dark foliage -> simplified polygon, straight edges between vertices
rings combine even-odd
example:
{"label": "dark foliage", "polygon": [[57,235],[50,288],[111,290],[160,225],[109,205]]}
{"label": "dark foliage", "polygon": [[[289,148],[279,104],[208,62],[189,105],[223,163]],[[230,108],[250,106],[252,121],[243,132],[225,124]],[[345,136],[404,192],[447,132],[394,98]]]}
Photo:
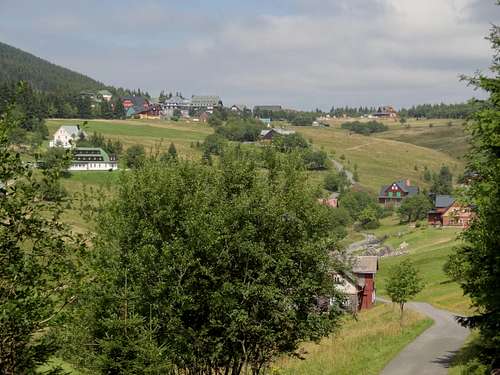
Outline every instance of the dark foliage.
{"label": "dark foliage", "polygon": [[376,121],[372,121],[364,122],[355,121],[353,122],[347,122],[342,124],[341,127],[343,129],[349,130],[359,134],[365,135],[369,135],[375,133],[382,132],[388,130],[388,127],[385,125]]}

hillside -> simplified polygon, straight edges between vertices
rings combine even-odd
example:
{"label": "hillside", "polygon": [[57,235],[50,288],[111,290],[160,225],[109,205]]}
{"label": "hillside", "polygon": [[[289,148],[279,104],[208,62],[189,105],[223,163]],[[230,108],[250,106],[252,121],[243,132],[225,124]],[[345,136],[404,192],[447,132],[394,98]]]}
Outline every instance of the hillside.
{"label": "hillside", "polygon": [[441,120],[433,120],[412,121],[409,128],[402,126],[392,126],[389,131],[376,134],[375,136],[379,138],[389,139],[412,144],[419,146],[426,147],[438,151],[443,152],[455,158],[460,159],[466,154],[469,148],[468,140],[468,136],[465,131],[463,121]]}
{"label": "hillside", "polygon": [[390,139],[384,139],[373,136],[366,136],[355,134],[351,134],[347,131],[334,127],[327,128],[307,127],[296,127],[293,129],[304,135],[305,139],[310,139],[315,147],[329,152],[349,170],[353,171],[357,164],[359,176],[359,183],[373,193],[378,193],[380,186],[402,178],[408,178],[422,188],[428,187],[428,183],[423,180],[423,173],[425,166],[434,172],[444,165],[448,165],[455,176],[463,171],[463,162],[450,156],[449,154],[433,149]]}
{"label": "hillside", "polygon": [[51,92],[57,91],[70,92],[78,92],[86,90],[94,90],[104,88],[105,85],[89,77],[49,62],[19,49],[0,42],[0,84],[11,82],[16,82],[22,80],[29,82],[33,88],[44,91]]}

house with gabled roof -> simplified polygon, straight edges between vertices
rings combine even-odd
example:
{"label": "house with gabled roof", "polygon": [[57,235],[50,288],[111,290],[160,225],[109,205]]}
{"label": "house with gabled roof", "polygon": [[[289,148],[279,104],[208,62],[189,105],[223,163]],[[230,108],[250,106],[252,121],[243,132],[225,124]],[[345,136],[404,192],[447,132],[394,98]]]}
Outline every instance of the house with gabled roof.
{"label": "house with gabled roof", "polygon": [[108,90],[100,90],[97,92],[97,96],[101,98],[107,102],[111,101],[112,97],[112,93]]}
{"label": "house with gabled roof", "polygon": [[80,127],[78,124],[76,125],[64,125],[59,128],[54,134],[53,139],[49,143],[49,147],[57,147],[70,148],[76,146],[76,142],[80,139],[85,139],[87,135]]}
{"label": "house with gabled roof", "polygon": [[269,129],[261,130],[260,134],[260,138],[263,140],[272,140],[274,136],[281,135],[281,136],[290,135],[295,133],[295,131],[278,128],[273,128]]}
{"label": "house with gabled roof", "polygon": [[386,207],[399,206],[404,199],[419,194],[419,187],[411,185],[409,178],[404,180],[394,181],[392,184],[381,186],[380,192],[378,198],[379,203],[384,205]]}
{"label": "house with gabled roof", "polygon": [[119,169],[116,157],[113,155],[108,155],[102,148],[88,147],[78,147],[74,149],[72,162],[69,171],[110,171]]}
{"label": "house with gabled roof", "polygon": [[473,213],[472,208],[459,203],[455,198],[449,195],[436,195],[434,201],[434,208],[428,212],[428,223],[435,226],[452,226],[465,228],[469,226],[473,218]]}

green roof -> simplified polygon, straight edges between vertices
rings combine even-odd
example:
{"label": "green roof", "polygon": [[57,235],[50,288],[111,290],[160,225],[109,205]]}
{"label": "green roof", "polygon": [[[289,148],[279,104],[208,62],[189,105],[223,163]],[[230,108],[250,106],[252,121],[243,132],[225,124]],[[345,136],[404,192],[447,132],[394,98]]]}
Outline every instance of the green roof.
{"label": "green roof", "polygon": [[103,95],[108,95],[112,96],[112,93],[110,91],[106,90],[100,90],[99,89],[98,94]]}
{"label": "green roof", "polygon": [[83,151],[99,151],[99,155],[102,156],[104,162],[109,162],[110,160],[108,155],[103,149],[94,147],[76,147],[74,150],[74,154],[77,155],[83,156],[88,155],[92,155],[85,152],[80,152]]}

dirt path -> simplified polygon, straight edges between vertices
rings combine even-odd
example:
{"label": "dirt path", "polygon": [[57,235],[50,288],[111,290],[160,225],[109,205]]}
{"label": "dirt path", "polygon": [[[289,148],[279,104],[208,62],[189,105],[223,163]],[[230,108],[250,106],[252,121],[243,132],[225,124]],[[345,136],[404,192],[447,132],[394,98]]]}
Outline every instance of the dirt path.
{"label": "dirt path", "polygon": [[353,178],[353,173],[345,169],[343,165],[339,162],[331,158],[331,160],[338,172],[344,171],[346,174],[347,178],[351,185],[354,185],[355,183],[354,176]]}
{"label": "dirt path", "polygon": [[[454,314],[444,310],[437,309],[426,303],[412,302],[407,304],[407,307],[411,309],[426,315],[434,320],[434,324],[401,351],[382,371],[380,375],[436,375],[447,374],[450,361],[458,350],[462,347],[466,339],[469,334],[469,330],[461,326],[456,322]],[[389,302],[381,299],[379,299],[384,302]]]}

